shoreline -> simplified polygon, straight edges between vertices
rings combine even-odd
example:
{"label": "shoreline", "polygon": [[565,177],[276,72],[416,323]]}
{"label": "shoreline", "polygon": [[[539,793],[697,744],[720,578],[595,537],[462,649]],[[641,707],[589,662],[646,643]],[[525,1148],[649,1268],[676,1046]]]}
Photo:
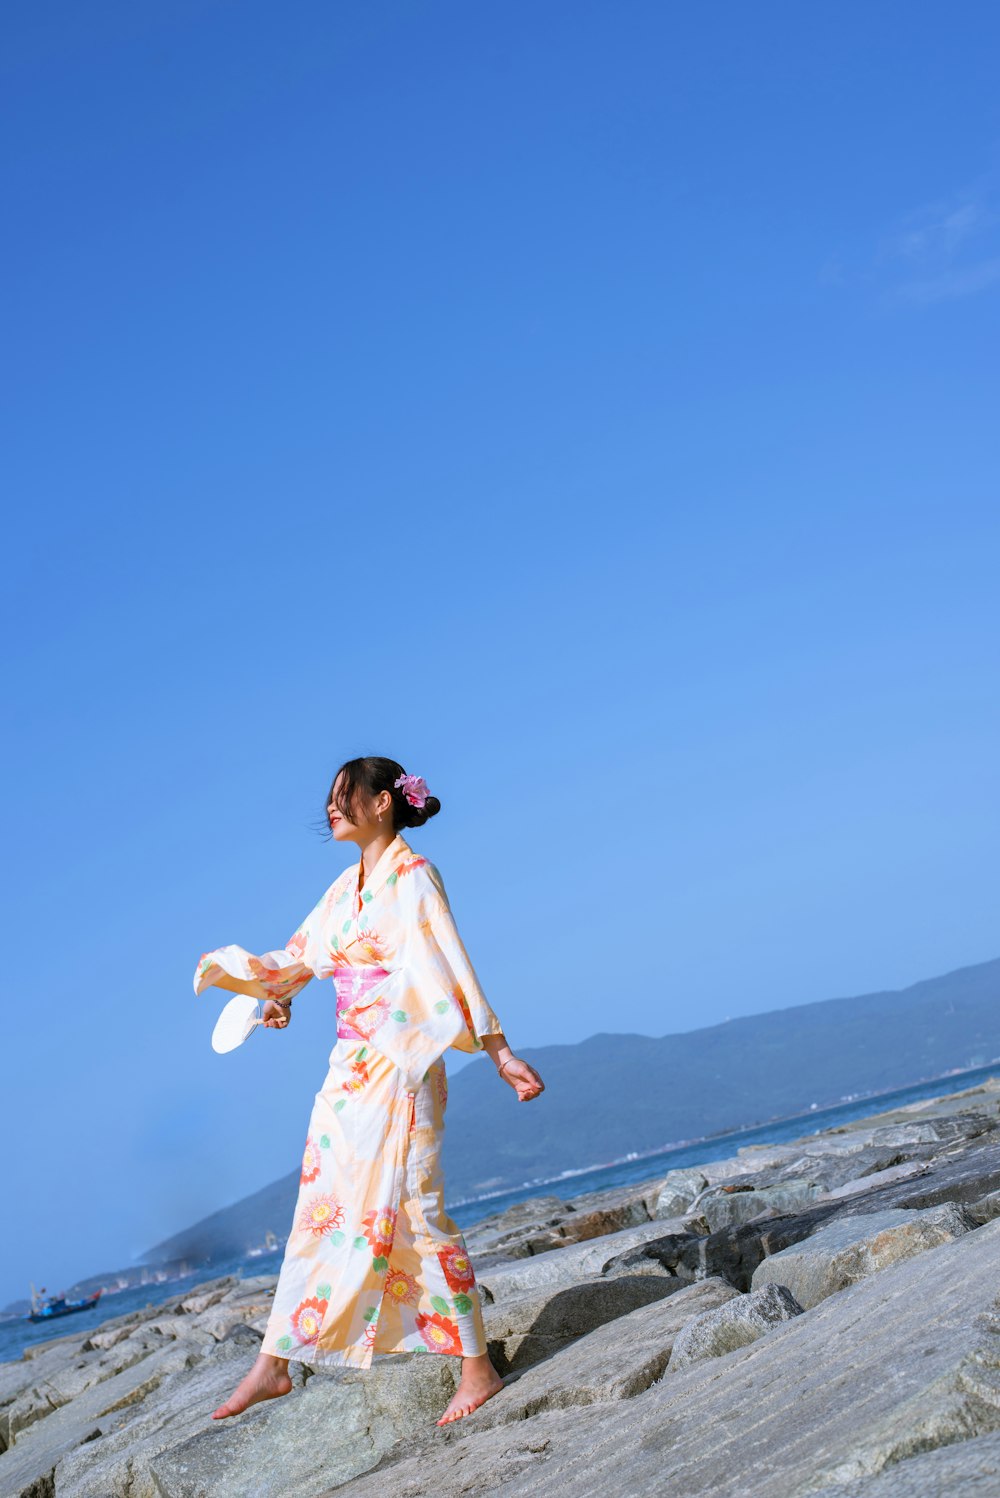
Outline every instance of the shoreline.
{"label": "shoreline", "polygon": [[1000,1070],[1000,1056],[979,1067],[954,1070],[917,1079],[882,1092],[859,1093],[834,1103],[811,1109],[805,1113],[775,1116],[756,1122],[658,1146],[648,1150],[631,1152],[608,1161],[569,1168],[554,1176],[529,1179],[488,1192],[448,1201],[448,1209],[475,1205],[537,1186],[555,1185],[572,1178],[630,1164],[638,1160],[653,1159],[681,1150],[731,1139],[741,1134],[747,1134],[807,1119],[817,1119],[857,1103],[867,1103],[889,1098],[916,1088],[972,1076],[987,1075]]}

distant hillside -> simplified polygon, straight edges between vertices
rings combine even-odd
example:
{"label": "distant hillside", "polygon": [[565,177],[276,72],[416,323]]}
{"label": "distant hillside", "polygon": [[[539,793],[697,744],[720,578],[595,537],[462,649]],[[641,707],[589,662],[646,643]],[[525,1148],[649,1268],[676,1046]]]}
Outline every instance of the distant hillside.
{"label": "distant hillside", "polygon": [[[1000,958],[912,985],[907,989],[817,1002],[749,1016],[686,1033],[655,1038],[634,1034],[599,1034],[574,1045],[520,1048],[545,1079],[546,1092],[531,1104],[520,1104],[480,1059],[450,1077],[443,1162],[449,1202],[530,1180],[664,1146],[834,1104],[846,1095],[884,1092],[956,1069],[968,1069],[1000,1059],[1000,962]],[[151,1248],[142,1258],[154,1262],[182,1256],[207,1263],[260,1243],[267,1228],[284,1238],[294,1209],[298,1170]]]}

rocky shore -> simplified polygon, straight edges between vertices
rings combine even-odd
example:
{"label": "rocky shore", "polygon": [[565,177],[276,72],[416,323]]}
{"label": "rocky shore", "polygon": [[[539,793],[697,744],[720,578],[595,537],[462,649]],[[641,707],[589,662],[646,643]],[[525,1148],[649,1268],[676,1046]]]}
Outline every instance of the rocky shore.
{"label": "rocky shore", "polygon": [[376,1357],[370,1372],[318,1372],[292,1361],[293,1392],[222,1423],[209,1418],[253,1361],[268,1314],[275,1276],[210,1280],[159,1306],[107,1321],[95,1332],[57,1337],[0,1366],[0,1495],[4,1498],[315,1498],[337,1492],[356,1498],[538,1494],[762,1498],[995,1498],[1000,1492],[1000,1080],[778,1145],[742,1147],[733,1158],[669,1173],[627,1188],[563,1200],[546,1194],[485,1219],[465,1233],[480,1283],[492,1359],[505,1376],[505,1388],[465,1420],[435,1426],[457,1380],[459,1359],[422,1353]]}

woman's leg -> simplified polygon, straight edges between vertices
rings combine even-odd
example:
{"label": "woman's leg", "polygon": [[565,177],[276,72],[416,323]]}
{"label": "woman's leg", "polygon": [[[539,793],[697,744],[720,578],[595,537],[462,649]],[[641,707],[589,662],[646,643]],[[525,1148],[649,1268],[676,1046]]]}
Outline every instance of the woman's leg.
{"label": "woman's leg", "polygon": [[[324,1153],[319,1140],[329,1125],[327,1092],[334,1074],[338,1053],[336,1045],[330,1057],[330,1064],[324,1088],[316,1095],[307,1130],[295,1207],[270,1313],[262,1341],[262,1348],[274,1348],[281,1339],[289,1319],[288,1314],[303,1297],[300,1291],[301,1269],[299,1251],[312,1237],[303,1222],[311,1194],[319,1187]],[[213,1418],[224,1418],[238,1413],[257,1402],[289,1393],[293,1386],[288,1373],[288,1357],[281,1351],[262,1350],[230,1398],[214,1411]],[[310,1331],[314,1340],[319,1328],[303,1325],[303,1342]],[[284,1336],[285,1345],[294,1339]]]}
{"label": "woman's leg", "polygon": [[461,1377],[455,1392],[438,1424],[448,1423],[471,1412],[503,1387],[503,1380],[489,1359],[479,1291],[463,1235],[445,1209],[441,1158],[447,1090],[444,1058],[436,1063],[414,1098],[413,1119],[401,1219],[408,1229],[401,1245],[404,1270],[411,1270],[419,1285],[423,1313],[415,1317],[424,1344],[431,1350],[461,1355]]}

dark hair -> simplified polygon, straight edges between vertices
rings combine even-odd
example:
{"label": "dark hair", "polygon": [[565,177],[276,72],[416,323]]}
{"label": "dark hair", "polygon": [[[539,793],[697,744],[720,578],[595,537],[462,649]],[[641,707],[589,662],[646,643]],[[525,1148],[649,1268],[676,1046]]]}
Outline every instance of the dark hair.
{"label": "dark hair", "polygon": [[403,828],[419,827],[441,810],[439,798],[428,795],[424,807],[417,807],[407,801],[401,787],[396,787],[394,782],[406,773],[402,765],[391,759],[379,756],[365,756],[346,761],[334,774],[324,807],[324,822],[329,826],[326,809],[334,800],[334,787],[339,776],[343,777],[342,787],[336,803],[343,815],[352,821],[359,801],[369,802],[383,791],[388,791],[392,798],[391,813],[394,833]]}

